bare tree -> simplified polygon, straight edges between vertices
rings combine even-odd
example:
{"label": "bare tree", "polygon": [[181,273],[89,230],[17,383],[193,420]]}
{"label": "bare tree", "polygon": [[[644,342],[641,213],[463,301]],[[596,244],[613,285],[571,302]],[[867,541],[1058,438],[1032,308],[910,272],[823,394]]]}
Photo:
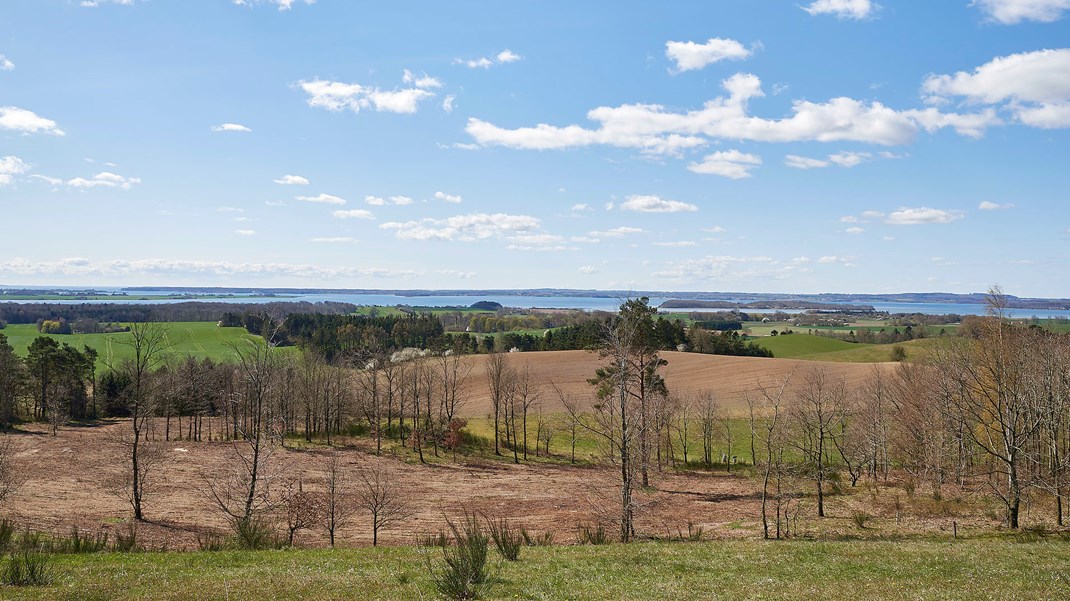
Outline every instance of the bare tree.
{"label": "bare tree", "polygon": [[153,462],[142,456],[146,425],[154,413],[154,399],[150,389],[152,373],[166,357],[166,352],[172,345],[168,337],[168,329],[159,323],[149,322],[136,322],[130,325],[130,338],[116,342],[129,346],[133,356],[118,367],[131,381],[129,404],[131,430],[120,438],[130,460],[129,482],[130,488],[129,498],[133,511],[135,520],[143,520],[143,501]]}
{"label": "bare tree", "polygon": [[492,405],[494,429],[494,449],[495,455],[501,456],[499,435],[501,428],[501,422],[505,393],[511,379],[511,369],[508,364],[506,353],[496,352],[490,355],[484,365],[484,370],[486,374]]}
{"label": "bare tree", "polygon": [[783,411],[782,406],[788,385],[793,374],[789,374],[778,382],[768,385],[758,382],[757,389],[765,402],[768,413],[765,423],[763,440],[766,453],[764,466],[761,509],[763,530],[763,538],[769,539],[769,525],[768,512],[769,490],[771,478],[775,478],[776,526],[776,539],[781,537],[781,513],[784,440]]}
{"label": "bare tree", "polygon": [[336,534],[338,530],[347,523],[353,512],[354,508],[352,504],[348,499],[349,492],[348,487],[349,479],[339,456],[337,452],[331,452],[325,459],[323,463],[323,471],[325,486],[322,504],[322,516],[324,524],[329,536],[330,547],[335,547]]}
{"label": "bare tree", "polygon": [[515,392],[515,402],[520,411],[521,426],[522,432],[520,442],[523,447],[523,457],[526,462],[528,458],[528,417],[530,410],[540,402],[541,396],[541,390],[530,370],[530,365],[526,365],[516,379]]}
{"label": "bare tree", "polygon": [[692,420],[691,416],[694,399],[692,395],[688,394],[678,398],[678,417],[676,421],[676,426],[677,442],[682,452],[684,465],[686,467],[689,461],[689,452],[691,443],[692,429],[691,424]]}
{"label": "bare tree", "polygon": [[23,484],[23,472],[21,466],[17,461],[16,456],[17,450],[10,434],[0,434],[0,505]]}
{"label": "bare tree", "polygon": [[377,546],[380,530],[408,518],[411,514],[405,495],[405,491],[401,485],[396,471],[382,457],[370,460],[370,464],[359,471],[359,479],[355,493],[360,508],[371,514],[373,537],[373,546]]}
{"label": "bare tree", "polygon": [[283,492],[281,501],[286,515],[288,538],[288,546],[293,547],[296,533],[300,530],[311,528],[320,518],[322,511],[318,498],[314,494],[304,491],[302,482],[298,479],[290,479],[286,482]]}
{"label": "bare tree", "polygon": [[816,483],[818,517],[825,517],[824,496],[824,484],[833,468],[828,464],[827,455],[833,436],[834,425],[841,422],[841,410],[846,392],[846,383],[841,379],[835,379],[816,367],[805,374],[802,387],[797,393],[791,408],[791,416],[797,431],[797,438],[792,442],[803,458],[800,468],[804,474]]}

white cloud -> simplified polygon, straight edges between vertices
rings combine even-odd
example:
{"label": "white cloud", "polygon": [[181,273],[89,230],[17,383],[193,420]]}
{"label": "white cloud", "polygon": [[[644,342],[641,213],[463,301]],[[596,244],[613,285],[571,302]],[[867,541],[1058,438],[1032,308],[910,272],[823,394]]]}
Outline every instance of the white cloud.
{"label": "white cloud", "polygon": [[856,235],[866,232],[864,228],[859,227],[850,227],[845,229],[844,231],[849,234]]}
{"label": "white cloud", "polygon": [[308,240],[313,243],[326,243],[330,244],[337,243],[352,243],[358,241],[352,237],[316,237]]}
{"label": "white cloud", "polygon": [[415,75],[406,68],[403,73],[402,83],[411,84],[418,88],[424,89],[433,88],[439,88],[443,86],[440,80],[424,73],[423,75],[419,76]]}
{"label": "white cloud", "polygon": [[244,209],[240,208],[232,207],[228,206],[224,206],[216,209],[217,212],[222,213],[244,213]]}
{"label": "white cloud", "polygon": [[841,152],[839,153],[833,154],[828,157],[831,162],[843,167],[852,167],[870,159],[873,155],[868,152]]}
{"label": "white cloud", "polygon": [[390,90],[364,86],[359,84],[316,79],[309,81],[301,81],[297,84],[309,97],[307,101],[309,106],[337,112],[348,109],[354,112],[370,108],[380,112],[409,113],[417,112],[420,101],[433,97],[435,94],[419,87]]}
{"label": "white cloud", "polygon": [[214,132],[251,132],[252,130],[244,125],[233,123],[223,123],[223,124],[211,126],[211,130]]}
{"label": "white cloud", "polygon": [[15,64],[4,56],[5,55],[0,54],[0,71],[11,71],[15,69]]}
{"label": "white cloud", "polygon": [[351,209],[349,210],[336,210],[332,212],[332,216],[339,219],[366,219],[368,220],[375,219],[374,215],[369,211],[362,209]]}
{"label": "white cloud", "polygon": [[397,195],[395,196],[391,196],[388,200],[391,204],[401,206],[409,205],[413,204],[413,199],[409,197]]}
{"label": "white cloud", "polygon": [[256,234],[255,230],[249,229],[236,229],[233,233],[243,236],[252,236]]}
{"label": "white cloud", "polygon": [[657,104],[637,104],[594,108],[586,116],[599,125],[593,130],[576,125],[558,126],[544,124],[507,130],[477,118],[469,118],[466,130],[480,145],[494,145],[520,149],[562,149],[601,145],[638,149],[648,153],[677,154],[684,150],[707,145],[712,140],[778,142],[817,141],[825,142],[850,141],[887,145],[900,145],[910,143],[921,130],[934,131],[949,127],[964,135],[979,138],[988,126],[1001,123],[992,109],[968,114],[942,113],[934,108],[897,111],[878,102],[866,102],[844,97],[834,98],[824,103],[794,101],[791,115],[781,119],[767,119],[750,115],[749,101],[764,96],[758,76],[740,73],[725,80],[721,84],[729,94],[707,101],[701,109],[675,113]]}
{"label": "white cloud", "polygon": [[18,156],[8,156],[0,157],[0,186],[8,185],[14,181],[14,176],[25,173],[32,167]]}
{"label": "white cloud", "polygon": [[307,185],[310,183],[308,179],[304,177],[296,175],[285,175],[280,178],[273,180],[275,184],[286,185]]}
{"label": "white cloud", "polygon": [[792,168],[801,169],[810,169],[827,167],[831,164],[827,161],[796,155],[787,155],[785,158],[785,165]]}
{"label": "white cloud", "polygon": [[601,242],[599,238],[587,236],[572,236],[570,239],[571,242],[580,243],[593,244],[597,244]]}
{"label": "white cloud", "polygon": [[67,181],[67,185],[75,188],[88,189],[98,187],[120,188],[128,191],[133,185],[141,183],[140,178],[129,178],[110,172],[101,172],[89,178],[78,177]]}
{"label": "white cloud", "polygon": [[990,211],[999,210],[1005,210],[1014,208],[1016,204],[1010,203],[1000,204],[989,201],[983,201],[979,203],[978,208],[980,210]]}
{"label": "white cloud", "polygon": [[848,215],[849,216],[843,216],[838,220],[842,223],[856,223],[859,221],[857,217]]}
{"label": "white cloud", "polygon": [[496,60],[499,64],[503,64],[515,62],[519,61],[523,58],[508,49],[506,49],[497,54]]}
{"label": "white cloud", "polygon": [[386,204],[386,202],[384,198],[371,195],[367,195],[364,200],[366,204],[376,206],[382,206]]}
{"label": "white cloud", "polygon": [[277,277],[282,276],[304,279],[310,282],[325,279],[335,279],[345,277],[393,277],[410,278],[419,274],[410,270],[394,270],[374,267],[366,268],[343,267],[333,268],[314,265],[277,263],[235,263],[220,261],[168,260],[164,259],[120,260],[95,262],[79,256],[51,261],[31,261],[20,257],[0,262],[0,274],[12,276],[93,276],[110,278],[133,276],[165,277],[179,275],[213,276],[230,279],[237,276],[252,277]]}
{"label": "white cloud", "polygon": [[937,102],[953,97],[963,97],[968,103],[996,105],[1001,104],[1024,124],[1041,128],[1059,128],[1070,127],[1070,49],[1043,50],[998,57],[978,67],[971,73],[961,71],[951,75],[929,75],[921,88],[930,101]]}
{"label": "white cloud", "polygon": [[609,230],[601,231],[593,231],[588,233],[588,236],[592,238],[620,238],[628,235],[645,233],[645,230],[639,228],[627,226],[620,226]]}
{"label": "white cloud", "polygon": [[[294,4],[297,4],[302,1],[305,5],[310,5],[314,4],[316,0],[232,0],[234,5],[245,6],[252,6],[258,4],[267,4],[276,5],[280,12],[291,10]],[[131,0],[113,0],[122,3],[127,3]]]}
{"label": "white cloud", "polygon": [[457,58],[452,63],[462,65],[472,69],[480,68],[487,69],[497,64],[506,64],[519,61],[523,58],[507,48],[498,53],[494,58],[483,57],[468,60]]}
{"label": "white cloud", "polygon": [[86,7],[93,8],[98,7],[103,4],[115,4],[123,6],[132,6],[135,2],[132,0],[82,0],[79,5],[82,7]]}
{"label": "white cloud", "polygon": [[546,252],[575,251],[580,249],[574,246],[570,246],[565,243],[564,237],[557,235],[545,233],[530,233],[509,236],[510,243],[507,247],[508,250]]}
{"label": "white cloud", "polygon": [[965,215],[960,211],[934,209],[926,207],[918,208],[902,208],[887,215],[884,223],[895,225],[940,224],[950,223],[962,218]]}
{"label": "white cloud", "polygon": [[382,229],[394,231],[397,238],[411,240],[473,241],[508,235],[516,235],[533,232],[538,229],[540,220],[534,217],[523,215],[472,213],[440,219],[426,218],[418,221],[398,222],[389,222],[378,226]]}
{"label": "white cloud", "polygon": [[722,234],[728,232],[725,228],[721,226],[714,226],[709,228],[703,228],[702,231],[709,233],[718,234]]}
{"label": "white cloud", "polygon": [[693,241],[674,241],[670,242],[654,242],[652,245],[662,247],[690,247],[698,245]]}
{"label": "white cloud", "polygon": [[684,280],[688,281],[701,280],[723,279],[728,277],[749,279],[754,278],[779,278],[782,270],[773,259],[767,257],[707,256],[704,257],[671,263],[666,269],[654,272],[650,275],[659,278]]}
{"label": "white cloud", "polygon": [[46,133],[61,136],[65,135],[64,131],[58,128],[55,121],[41,117],[31,111],[12,106],[0,107],[0,129],[29,133]]}
{"label": "white cloud", "polygon": [[312,203],[318,203],[336,205],[341,205],[346,204],[347,201],[343,198],[321,192],[319,195],[313,196],[296,196],[295,200]]}
{"label": "white cloud", "polygon": [[579,273],[588,275],[596,273],[600,270],[596,266],[585,265],[578,268]]}
{"label": "white cloud", "polygon": [[875,14],[880,6],[868,0],[817,0],[802,8],[811,15],[829,14],[841,19],[849,19],[860,20],[865,19]]}
{"label": "white cloud", "polygon": [[436,191],[433,198],[449,203],[461,203],[463,198],[459,195],[454,195],[450,194],[440,191]]}
{"label": "white cloud", "polygon": [[457,97],[453,95],[447,95],[443,100],[441,105],[443,110],[447,113],[452,113],[454,107],[454,103]]}
{"label": "white cloud", "polygon": [[576,203],[569,208],[570,212],[582,212],[593,211],[589,204],[585,203]]}
{"label": "white cloud", "polygon": [[473,279],[478,275],[474,272],[464,272],[456,270],[446,269],[436,271],[436,273],[443,275],[465,279]]}
{"label": "white cloud", "polygon": [[689,164],[687,169],[695,173],[717,175],[734,179],[751,178],[751,170],[762,164],[761,158],[753,154],[748,154],[734,149],[726,151],[718,151],[703,158],[701,162]]}
{"label": "white cloud", "polygon": [[626,201],[620,204],[620,210],[648,213],[664,213],[693,212],[699,210],[696,205],[674,200],[668,200],[652,195],[633,195],[627,197]]}
{"label": "white cloud", "polygon": [[58,186],[63,183],[63,179],[39,174],[28,175],[30,179],[35,179],[46,183],[53,186]]}
{"label": "white cloud", "polygon": [[752,53],[739,42],[731,39],[711,38],[705,43],[670,41],[666,43],[666,56],[676,63],[675,71],[679,72],[702,69],[710,64],[724,60],[741,60],[749,57]]}
{"label": "white cloud", "polygon": [[388,198],[384,198],[371,195],[367,195],[364,200],[366,204],[377,206],[382,206],[388,204],[401,206],[413,204],[413,199],[405,196],[392,196]]}
{"label": "white cloud", "polygon": [[977,7],[988,16],[989,20],[1004,24],[1015,24],[1025,21],[1052,22],[1061,19],[1064,12],[1070,10],[1070,0],[975,0],[970,4]]}

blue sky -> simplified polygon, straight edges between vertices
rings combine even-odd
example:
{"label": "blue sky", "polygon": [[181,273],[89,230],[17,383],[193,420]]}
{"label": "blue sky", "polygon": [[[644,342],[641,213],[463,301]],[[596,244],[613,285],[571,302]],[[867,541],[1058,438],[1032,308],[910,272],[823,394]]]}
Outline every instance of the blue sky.
{"label": "blue sky", "polygon": [[208,285],[403,288],[505,288],[550,287],[777,292],[982,291],[995,282],[1017,295],[1067,297],[1070,232],[1070,0],[950,0],[938,2],[805,1],[360,3],[340,0],[6,0],[0,14],[0,285]]}

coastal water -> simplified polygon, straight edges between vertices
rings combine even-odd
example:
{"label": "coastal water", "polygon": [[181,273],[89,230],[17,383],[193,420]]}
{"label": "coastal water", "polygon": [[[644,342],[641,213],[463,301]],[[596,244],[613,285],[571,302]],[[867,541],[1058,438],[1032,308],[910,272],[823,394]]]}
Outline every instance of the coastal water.
{"label": "coastal water", "polygon": [[[61,304],[98,303],[137,304],[168,304],[191,301],[241,303],[295,302],[299,301],[316,302],[331,301],[365,305],[394,306],[398,305],[421,306],[458,306],[465,307],[482,300],[497,302],[507,307],[524,308],[551,308],[612,311],[618,308],[625,298],[582,296],[540,296],[489,294],[471,295],[415,295],[335,293],[327,292],[284,294],[273,296],[257,296],[246,294],[236,294],[211,298],[182,298],[142,300],[142,297],[175,296],[175,291],[159,290],[138,290],[105,300],[89,300],[71,299],[40,301],[6,301],[11,302],[45,302]],[[879,311],[901,313],[986,315],[986,306],[982,304],[964,303],[936,303],[876,302],[867,304]],[[1008,311],[1010,317],[1070,318],[1070,310],[1038,309],[1012,309]],[[672,312],[713,311],[717,309],[673,308]],[[650,304],[656,306],[669,299],[665,297],[651,297]],[[100,288],[103,292],[116,293],[120,289]],[[749,313],[774,312],[771,310],[748,310]],[[745,302],[745,299],[727,298],[723,300]],[[797,313],[802,311],[794,310],[785,313]]]}

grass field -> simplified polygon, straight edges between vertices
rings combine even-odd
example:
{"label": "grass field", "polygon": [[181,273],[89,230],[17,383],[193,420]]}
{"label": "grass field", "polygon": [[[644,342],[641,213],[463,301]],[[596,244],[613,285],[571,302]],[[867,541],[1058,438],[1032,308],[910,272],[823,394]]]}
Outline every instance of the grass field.
{"label": "grass field", "polygon": [[[249,334],[242,328],[220,328],[213,322],[173,322],[167,324],[169,341],[172,345],[168,354],[179,357],[190,355],[200,358],[210,358],[214,360],[227,360],[235,355],[227,344],[241,341],[259,339]],[[85,346],[96,349],[99,354],[98,366],[120,362],[132,355],[132,348],[123,343],[131,339],[130,333],[121,332],[106,334],[96,334],[46,335],[80,349]],[[33,324],[14,324],[0,330],[0,334],[5,335],[17,354],[25,357],[28,347],[35,338],[42,335]]]}
{"label": "grass field", "polygon": [[[523,549],[519,562],[500,562],[492,551],[493,575],[483,592],[484,599],[869,599],[896,600],[933,599],[1066,599],[1070,592],[1066,567],[1070,561],[1070,544],[1063,540],[995,539],[973,540],[926,539],[893,541],[785,541],[729,540],[695,543],[644,542],[625,545],[536,547]],[[397,547],[328,550],[115,554],[56,556],[54,583],[46,587],[0,588],[0,597],[12,600],[145,600],[264,599],[288,600],[439,599],[427,573],[426,560],[441,561],[438,549]]]}
{"label": "grass field", "polygon": [[764,348],[771,350],[776,358],[810,360],[845,363],[875,363],[893,361],[893,347],[900,346],[907,352],[907,361],[922,357],[935,345],[941,343],[939,338],[918,339],[901,343],[880,345],[874,344],[853,343],[807,334],[791,334],[772,337],[758,338],[753,341]]}

